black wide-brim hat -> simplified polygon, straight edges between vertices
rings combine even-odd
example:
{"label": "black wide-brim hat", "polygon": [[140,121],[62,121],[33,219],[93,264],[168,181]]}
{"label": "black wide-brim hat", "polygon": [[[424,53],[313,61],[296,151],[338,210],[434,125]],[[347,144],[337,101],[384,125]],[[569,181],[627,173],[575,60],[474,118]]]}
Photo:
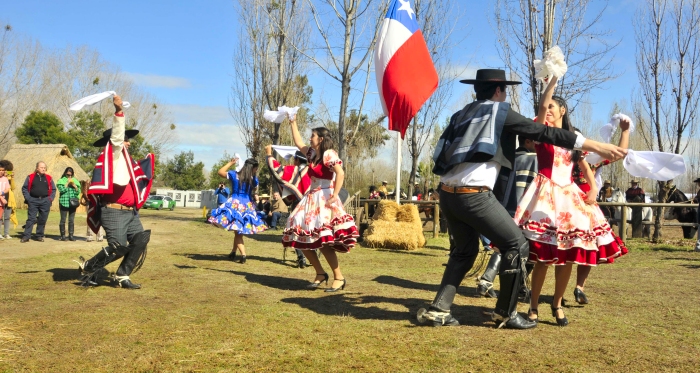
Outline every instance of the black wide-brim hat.
{"label": "black wide-brim hat", "polygon": [[696,183],[700,182],[700,177],[698,178],[697,178],[692,182]]}
{"label": "black wide-brim hat", "polygon": [[468,84],[483,83],[498,83],[508,85],[512,85],[523,84],[519,81],[512,81],[506,80],[505,70],[495,69],[479,69],[476,73],[476,79],[470,79],[460,80],[460,83]]}
{"label": "black wide-brim hat", "polygon": [[[110,139],[112,133],[112,129],[108,129],[103,132],[103,137],[93,143],[93,146],[97,147],[101,147],[106,146]],[[139,132],[139,130],[133,129],[129,130],[125,130],[125,137],[130,139],[135,137]]]}
{"label": "black wide-brim hat", "polygon": [[308,161],[305,155],[300,151],[296,151],[294,157],[305,163],[308,163]]}

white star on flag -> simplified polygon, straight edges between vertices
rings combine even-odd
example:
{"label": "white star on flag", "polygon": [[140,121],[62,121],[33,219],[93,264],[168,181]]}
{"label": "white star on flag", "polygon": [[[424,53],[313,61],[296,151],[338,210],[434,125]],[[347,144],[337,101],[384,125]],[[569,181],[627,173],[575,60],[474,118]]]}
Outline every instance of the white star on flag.
{"label": "white star on flag", "polygon": [[412,16],[416,13],[411,9],[410,2],[411,1],[405,0],[407,1],[401,0],[398,1],[402,4],[401,7],[397,10],[401,11],[402,10],[406,11],[411,19],[413,19],[413,17]]}

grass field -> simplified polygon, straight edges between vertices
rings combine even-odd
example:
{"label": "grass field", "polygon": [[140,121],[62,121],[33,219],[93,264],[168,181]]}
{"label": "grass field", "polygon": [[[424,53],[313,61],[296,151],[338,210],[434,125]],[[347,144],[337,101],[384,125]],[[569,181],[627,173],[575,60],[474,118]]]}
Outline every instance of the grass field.
{"label": "grass field", "polygon": [[[630,254],[613,264],[593,269],[586,291],[592,303],[582,307],[573,302],[573,279],[567,292],[569,327],[558,328],[545,303],[540,306],[540,326],[528,331],[498,330],[482,313],[494,306],[494,300],[474,297],[475,280],[465,278],[452,311],[464,326],[437,328],[416,325],[415,312],[433,299],[447,259],[447,239],[430,239],[426,248],[416,252],[397,252],[356,247],[350,254],[340,256],[341,267],[348,281],[347,290],[333,294],[303,289],[314,276],[313,268],[299,269],[283,259],[280,231],[272,231],[246,239],[248,262],[242,265],[228,260],[233,234],[202,223],[201,211],[178,209],[174,211],[142,211],[142,224],[153,232],[145,266],[131,278],[144,289],[131,291],[104,286],[88,289],[77,286],[77,265],[71,261],[81,255],[89,257],[99,250],[100,242],[56,242],[58,213],[51,213],[45,242],[19,243],[19,238],[0,242],[0,371],[65,372],[153,372],[188,371],[339,372],[361,371],[384,372],[470,372],[527,371],[587,372],[692,371],[700,365],[700,312],[700,254],[692,252],[692,242],[675,238],[656,246],[643,241],[629,241]],[[541,302],[551,302],[554,275],[550,271]],[[77,236],[85,236],[84,216],[78,216]],[[520,305],[519,310],[526,313],[528,305]]]}

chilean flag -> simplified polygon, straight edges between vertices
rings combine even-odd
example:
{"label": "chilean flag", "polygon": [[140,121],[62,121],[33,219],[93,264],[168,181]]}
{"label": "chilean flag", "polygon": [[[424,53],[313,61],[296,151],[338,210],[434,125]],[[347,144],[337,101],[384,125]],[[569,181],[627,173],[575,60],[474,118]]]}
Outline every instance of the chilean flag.
{"label": "chilean flag", "polygon": [[389,130],[400,131],[402,139],[411,120],[438,86],[438,76],[409,0],[392,0],[380,32],[375,51],[375,64],[376,80],[384,112],[389,118]]}

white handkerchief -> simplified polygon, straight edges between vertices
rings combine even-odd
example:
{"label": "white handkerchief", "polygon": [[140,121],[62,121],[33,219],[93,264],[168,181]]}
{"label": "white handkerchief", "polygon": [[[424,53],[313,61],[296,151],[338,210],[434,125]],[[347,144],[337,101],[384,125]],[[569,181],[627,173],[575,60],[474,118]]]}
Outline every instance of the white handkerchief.
{"label": "white handkerchief", "polygon": [[233,158],[237,159],[235,167],[235,169],[237,173],[240,172],[243,167],[244,163],[241,159],[240,155],[238,153],[234,153],[234,157]]}
{"label": "white handkerchief", "polygon": [[296,146],[291,146],[273,145],[272,148],[282,157],[288,160],[295,155],[295,154],[298,149]]}
{"label": "white handkerchief", "polygon": [[603,184],[602,175],[602,167],[600,167],[596,169],[595,174],[595,179],[596,185],[598,189],[602,188]]}
{"label": "white handkerchief", "polygon": [[278,107],[278,111],[274,111],[268,110],[265,111],[263,116],[265,119],[274,123],[280,123],[289,116],[290,119],[294,119],[300,107],[296,107],[290,108],[291,107],[281,106],[283,107]]}
{"label": "white handkerchief", "polygon": [[683,158],[680,154],[667,153],[652,151],[638,151],[628,150],[628,153],[623,163],[624,168],[633,176],[647,178],[659,181],[664,181],[671,180],[686,172],[686,166]]}
{"label": "white handkerchief", "polygon": [[597,153],[591,152],[585,158],[586,162],[592,165],[595,165],[599,163],[604,161],[605,159]]}
{"label": "white handkerchief", "polygon": [[611,118],[610,122],[603,126],[599,129],[599,133],[603,140],[603,142],[609,143],[611,140],[614,133],[617,129],[621,120],[624,119],[630,122],[630,133],[633,133],[636,127],[630,117],[621,113],[617,113]]}
{"label": "white handkerchief", "polygon": [[[115,91],[108,91],[100,93],[91,95],[80,99],[70,104],[69,108],[73,111],[80,111],[83,107],[93,105],[107,98],[112,97],[117,94]],[[125,108],[129,108],[131,103],[124,101],[122,107]]]}
{"label": "white handkerchief", "polygon": [[560,78],[565,74],[568,69],[568,67],[565,61],[564,56],[561,50],[558,46],[554,46],[545,52],[542,60],[534,60],[535,78],[543,82],[545,78],[555,76]]}

